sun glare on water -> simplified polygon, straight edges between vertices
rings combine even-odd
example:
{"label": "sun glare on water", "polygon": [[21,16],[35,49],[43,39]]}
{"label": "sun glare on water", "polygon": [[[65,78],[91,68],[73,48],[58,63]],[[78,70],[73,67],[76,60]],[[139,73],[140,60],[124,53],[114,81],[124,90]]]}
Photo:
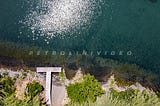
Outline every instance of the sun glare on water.
{"label": "sun glare on water", "polygon": [[37,6],[34,9],[32,8],[29,9],[29,15],[28,13],[24,20],[21,21],[21,24],[22,22],[24,26],[28,26],[32,33],[33,40],[38,39],[40,38],[38,37],[44,37],[45,35],[45,40],[48,44],[49,43],[48,40],[53,39],[51,38],[58,37],[63,38],[67,36],[68,37],[76,37],[81,35],[81,32],[87,32],[87,31],[94,22],[98,16],[102,15],[101,6],[102,1],[98,0],[42,0],[44,1],[40,0],[37,2]]}

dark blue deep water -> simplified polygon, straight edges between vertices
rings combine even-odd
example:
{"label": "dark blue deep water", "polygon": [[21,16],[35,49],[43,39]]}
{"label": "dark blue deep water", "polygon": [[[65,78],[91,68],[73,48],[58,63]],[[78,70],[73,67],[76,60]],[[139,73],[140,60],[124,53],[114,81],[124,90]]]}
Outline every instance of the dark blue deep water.
{"label": "dark blue deep water", "polygon": [[[102,55],[104,58],[109,57],[114,59],[128,62],[135,63],[147,69],[160,70],[160,0],[101,0],[104,3],[100,3],[101,8],[95,10],[95,15],[94,13],[91,20],[93,23],[87,25],[90,27],[84,27],[88,30],[83,31],[82,28],[77,30],[80,34],[76,37],[77,33],[73,32],[72,34],[72,28],[69,32],[65,33],[63,38],[58,36],[62,36],[62,34],[58,34],[60,35],[51,39],[50,38],[48,44],[44,41],[45,37],[41,37],[33,41],[33,34],[29,27],[23,22],[30,13],[30,9],[37,11],[42,11],[41,7],[35,8],[39,4],[37,0],[0,0],[0,41],[4,41],[14,42],[18,44],[22,44],[33,45],[41,47],[46,49],[53,50],[57,49],[60,50],[77,50],[79,51],[84,50],[88,50],[88,51],[92,50],[97,51],[97,50],[108,51],[132,51],[133,55],[131,56],[121,55],[123,56],[114,55],[116,56],[106,56]],[[101,11],[100,15],[96,18],[96,11]],[[96,0],[94,1],[99,2],[100,0]],[[45,9],[43,13],[45,15]],[[3,52],[3,50],[0,51]]]}

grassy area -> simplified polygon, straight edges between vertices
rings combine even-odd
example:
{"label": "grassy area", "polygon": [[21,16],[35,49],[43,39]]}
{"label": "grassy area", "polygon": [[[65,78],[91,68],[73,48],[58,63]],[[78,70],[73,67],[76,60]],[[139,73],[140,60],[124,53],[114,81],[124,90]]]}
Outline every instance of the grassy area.
{"label": "grassy area", "polygon": [[[71,103],[65,106],[160,106],[160,100],[157,96],[157,95],[147,93],[144,91],[143,93],[137,92],[139,93],[135,94],[130,95],[131,97],[126,98],[124,97],[130,96],[126,93],[128,93],[128,91],[121,93],[123,92],[118,92],[114,91],[114,94],[115,93],[119,94],[116,96],[112,94],[113,92],[113,90],[112,93],[105,95],[102,96],[97,98],[98,99],[94,102],[91,101],[83,103],[84,104],[72,103]],[[128,100],[129,99],[131,100]]]}

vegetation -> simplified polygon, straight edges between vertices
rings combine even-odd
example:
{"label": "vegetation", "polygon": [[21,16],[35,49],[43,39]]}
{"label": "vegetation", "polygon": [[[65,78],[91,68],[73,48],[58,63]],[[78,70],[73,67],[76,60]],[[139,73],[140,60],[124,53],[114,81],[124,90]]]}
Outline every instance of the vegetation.
{"label": "vegetation", "polygon": [[71,103],[65,106],[160,106],[160,100],[157,96],[157,95],[146,93],[148,92],[144,91],[141,94],[140,92],[136,90],[130,89],[126,91],[118,92],[112,89],[111,92],[106,95],[104,95],[98,98],[95,102],[89,101],[82,104],[75,103]]}
{"label": "vegetation", "polygon": [[130,88],[124,91],[118,92],[112,88],[110,90],[110,94],[112,95],[113,99],[118,98],[116,99],[123,100],[124,100],[128,102],[132,100],[136,95],[138,91]]}
{"label": "vegetation", "polygon": [[41,86],[38,82],[34,81],[32,82],[27,84],[26,90],[24,91],[26,91],[26,95],[32,98],[34,97],[43,91],[43,89],[42,84]]}
{"label": "vegetation", "polygon": [[[91,99],[86,99],[82,100],[84,99],[82,98],[89,97],[90,93],[89,95],[86,90],[87,88],[89,92],[89,88],[93,89],[87,85],[91,85],[93,79],[89,77],[87,79],[83,79],[87,81],[86,85],[87,87],[85,88],[81,84],[85,82],[85,81],[78,83],[72,84],[68,87],[70,87],[69,91],[67,88],[68,97],[71,99],[71,102],[65,106],[160,106],[160,100],[159,95],[158,93],[154,94],[155,93],[150,93],[145,90],[142,92],[141,92],[137,89],[133,89],[131,88],[127,89],[124,91],[118,91],[111,87],[109,91],[109,92],[106,93],[106,95],[101,93],[102,96],[93,96],[97,98]],[[84,92],[82,91],[83,89],[81,88],[83,88],[85,89]],[[93,75],[92,77],[94,78]],[[100,87],[99,89],[101,89]],[[83,100],[83,102],[81,101]],[[94,92],[90,91],[93,92],[91,94]]]}
{"label": "vegetation", "polygon": [[67,79],[71,79],[75,76],[76,72],[75,70],[70,70],[69,68],[65,67],[64,66],[65,70],[64,68],[65,72],[65,74]]}
{"label": "vegetation", "polygon": [[[65,67],[65,73],[67,78],[70,79],[76,74],[75,70],[80,67],[87,72],[88,72],[95,76],[98,80],[102,81],[103,80],[104,82],[105,77],[112,72],[115,74],[116,80],[118,85],[121,86],[130,85],[136,82],[140,82],[143,86],[147,87],[152,88],[155,90],[153,91],[158,91],[160,86],[160,82],[159,78],[160,76],[159,71],[155,72],[157,70],[146,70],[139,66],[135,64],[127,63],[123,63],[122,59],[121,62],[116,60],[99,57],[89,56],[85,56],[81,54],[77,55],[70,55],[72,56],[64,55],[63,56],[57,55],[52,55],[52,51],[45,55],[46,49],[44,49],[44,48],[26,44],[21,44],[21,45],[17,43],[6,41],[1,41],[0,44],[0,49],[4,51],[0,51],[0,63],[5,66],[14,67],[18,67],[22,68],[23,66],[29,68],[37,66],[60,66],[64,65]],[[30,51],[34,51],[32,55],[29,55]],[[39,50],[41,53],[40,55],[36,55]],[[57,49],[55,50],[59,51],[61,50]],[[52,50],[53,49],[49,49],[47,50]]]}
{"label": "vegetation", "polygon": [[4,103],[3,106],[44,106],[41,102],[41,101],[38,96],[36,96],[32,99],[29,97],[24,98],[24,100],[20,100],[18,99],[13,95],[10,96],[4,99]]}
{"label": "vegetation", "polygon": [[60,78],[61,82],[64,82],[65,78],[65,75],[63,71],[59,73]]}
{"label": "vegetation", "polygon": [[84,80],[81,82],[73,84],[71,84],[68,86],[67,87],[67,92],[68,96],[71,100],[71,102],[82,104],[82,103],[90,101],[96,101],[96,99],[97,97],[102,95],[104,92],[101,87],[101,84],[94,78],[95,77],[90,75],[88,74],[84,76]]}
{"label": "vegetation", "polygon": [[[117,83],[118,86],[125,86],[132,85],[134,83],[138,82],[144,86],[154,90],[156,93],[156,91],[160,91],[159,89],[160,85],[159,74],[154,73],[154,71],[144,69],[141,67],[135,64],[127,63],[125,63],[110,59],[106,59],[98,57],[94,60],[96,62],[92,65],[94,66],[90,72],[91,73],[94,75],[97,74],[99,77],[101,74],[101,77],[99,78],[106,77],[106,82],[110,73],[111,73],[115,75],[115,79]],[[94,71],[92,72],[93,69],[95,69],[99,71]],[[95,66],[98,66],[98,68],[96,67]],[[103,70],[98,70],[101,69]]]}
{"label": "vegetation", "polygon": [[[80,55],[76,57],[73,56],[73,58],[65,56],[60,56],[44,55],[45,50],[39,47],[23,45],[16,44],[12,42],[0,42],[0,46],[1,50],[0,55],[3,57],[1,62],[6,64],[12,60],[11,65],[22,65],[24,64],[30,67],[35,66],[54,66],[65,65],[65,73],[67,78],[70,79],[74,76],[78,67],[82,67],[82,69],[94,75],[97,78],[107,77],[106,76],[111,73],[114,73],[116,82],[117,82],[118,86],[123,86],[130,85],[136,82],[139,82],[145,86],[152,88],[156,91],[157,89],[158,91],[160,86],[158,86],[155,84],[160,83],[159,76],[160,74],[157,73],[155,74],[150,71],[143,69],[135,64],[123,63],[110,59],[106,59],[98,57],[88,58],[84,56]],[[154,95],[150,95],[143,92],[142,94],[138,93],[135,90],[129,89],[126,91],[118,92],[113,89],[110,90],[110,95],[99,97],[104,93],[100,86],[99,82],[89,75],[88,74],[88,79],[85,77],[83,82],[72,84],[67,87],[67,92],[72,101],[71,103],[76,106],[80,104],[88,105],[93,106],[146,106],[154,105],[152,106],[159,106],[159,99]],[[12,103],[12,106],[37,106],[42,105],[37,95],[43,90],[39,84],[35,82],[28,84],[26,90],[27,88],[26,96],[24,100],[19,100],[14,96],[15,90],[14,84],[15,80],[11,78],[6,74],[2,74],[4,75],[0,75],[0,106],[10,106]],[[35,55],[40,49],[43,55]],[[33,55],[25,55],[30,53],[28,51],[34,51]],[[21,80],[26,77],[26,73],[23,73]],[[60,73],[62,80],[64,75]],[[39,105],[32,105],[37,103]],[[160,93],[157,93],[159,97]],[[9,60],[4,59],[3,58],[6,58]],[[44,63],[46,65],[41,65]],[[154,87],[156,85],[157,87]]]}
{"label": "vegetation", "polygon": [[26,96],[23,100],[19,100],[19,99],[15,97],[15,91],[16,89],[14,85],[15,81],[15,78],[12,78],[10,77],[6,74],[0,74],[0,106],[44,106],[37,94],[39,94],[43,90],[41,85],[37,82],[33,81],[33,82],[28,84],[26,89],[28,89],[27,95]]}
{"label": "vegetation", "polygon": [[9,96],[13,94],[14,93],[16,88],[14,86],[15,80],[14,80],[10,77],[9,77],[7,73],[4,73],[0,75],[0,79],[1,91],[0,89],[1,94],[5,96]]}

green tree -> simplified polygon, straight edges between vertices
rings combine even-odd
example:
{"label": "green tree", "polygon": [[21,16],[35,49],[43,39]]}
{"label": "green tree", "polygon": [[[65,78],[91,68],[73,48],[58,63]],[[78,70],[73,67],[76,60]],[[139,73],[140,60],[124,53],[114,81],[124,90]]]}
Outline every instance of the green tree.
{"label": "green tree", "polygon": [[26,89],[26,95],[31,97],[31,98],[35,97],[35,96],[43,91],[43,89],[42,85],[35,81],[31,82],[33,83],[28,83]]}
{"label": "green tree", "polygon": [[100,95],[104,94],[104,90],[102,90],[101,84],[94,78],[95,77],[90,75],[90,74],[88,74],[84,76],[84,80],[83,81],[79,83],[71,84],[68,86],[67,87],[67,92],[68,96],[71,100],[72,102],[81,103],[79,104],[89,101],[94,101],[92,102],[96,101],[97,96],[102,96]]}
{"label": "green tree", "polygon": [[4,73],[2,75],[1,73],[0,79],[0,83],[1,87],[0,91],[0,95],[7,96],[9,96],[15,92],[16,88],[14,86],[15,80],[13,80],[10,76],[9,78],[8,74]]}

